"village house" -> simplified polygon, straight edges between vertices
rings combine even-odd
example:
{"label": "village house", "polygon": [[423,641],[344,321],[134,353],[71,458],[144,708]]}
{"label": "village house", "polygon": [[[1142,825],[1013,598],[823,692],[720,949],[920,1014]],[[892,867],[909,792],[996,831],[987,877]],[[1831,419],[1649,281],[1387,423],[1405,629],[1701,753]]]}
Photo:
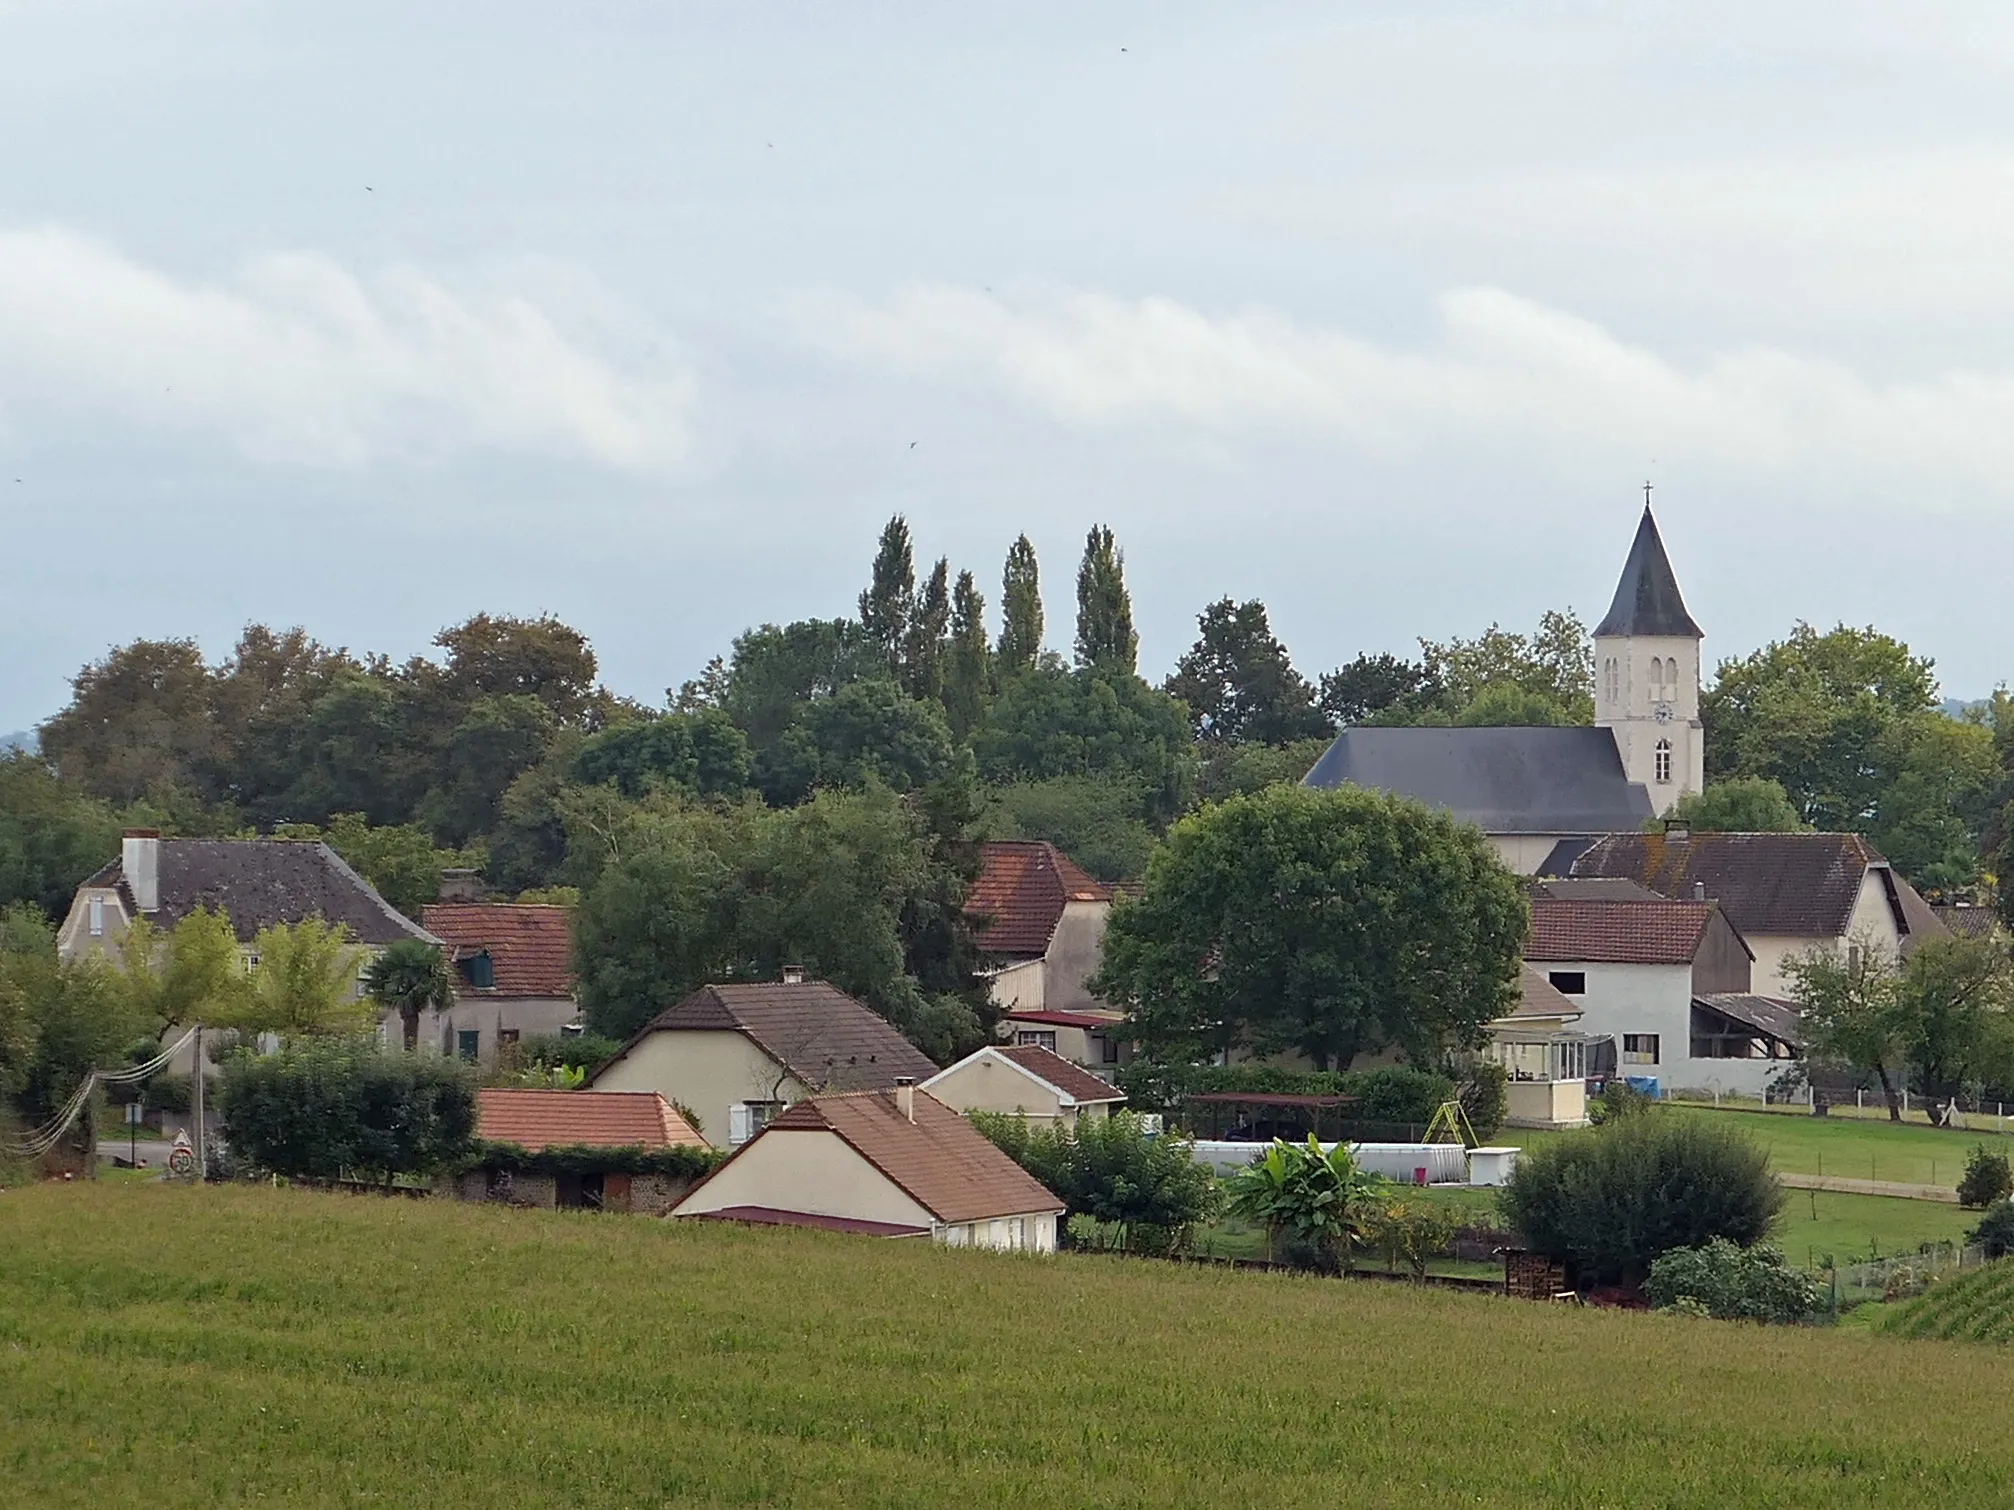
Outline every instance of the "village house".
{"label": "village house", "polygon": [[[560,906],[482,902],[448,898],[422,909],[423,928],[441,940],[454,969],[455,1005],[445,1010],[428,1009],[420,1018],[419,1042],[439,1045],[441,1052],[486,1065],[527,1037],[554,1035],[580,1019],[570,964],[570,910]],[[402,1030],[396,1014],[390,1015],[384,1029],[394,1036]],[[451,892],[461,877],[450,875],[443,889]]]}
{"label": "village house", "polygon": [[922,1237],[950,1246],[1053,1252],[1065,1205],[954,1111],[904,1078],[890,1089],[808,1097],[783,1111],[673,1207],[673,1217],[809,1227],[887,1237]]}
{"label": "village house", "polygon": [[1617,834],[1581,845],[1563,845],[1542,869],[1544,875],[1631,881],[1668,898],[1715,902],[1740,934],[1754,958],[1751,990],[1766,998],[1787,999],[1793,983],[1786,963],[1814,951],[1843,954],[1858,948],[1874,947],[1893,960],[1907,954],[1917,940],[1949,932],[1928,904],[1860,835],[1841,833],[1694,833],[1675,823],[1660,834]]}
{"label": "village house", "polygon": [[1482,828],[1507,866],[1524,875],[1536,872],[1563,841],[1577,840],[1583,847],[1601,834],[1638,832],[1646,819],[1670,812],[1684,795],[1702,790],[1704,740],[1700,712],[1701,631],[1687,611],[1653,517],[1646,507],[1609,609],[1594,631],[1594,724],[1584,727],[1353,727],[1344,729],[1303,780],[1310,787],[1329,789],[1349,784],[1411,797]]}
{"label": "village house", "polygon": [[716,1146],[739,1147],[791,1104],[818,1093],[892,1089],[900,1077],[918,1081],[936,1073],[937,1066],[873,1010],[825,982],[804,980],[800,972],[787,972],[782,982],[717,984],[701,987],[645,1024],[588,1081],[593,1089],[654,1091],[698,1116],[698,1130]]}
{"label": "village house", "polygon": [[1488,1040],[1483,1054],[1503,1067],[1507,1075],[1505,1125],[1557,1130],[1585,1125],[1588,1052],[1594,1041],[1577,1030],[1583,1012],[1573,1000],[1551,985],[1540,971],[1527,964],[1520,971],[1520,999],[1511,1013],[1486,1025]]}
{"label": "village house", "polygon": [[1081,1122],[1102,1121],[1127,1099],[1116,1087],[1045,1048],[1027,1046],[1003,1045],[984,1047],[922,1082],[922,1090],[957,1111],[979,1110],[1024,1116],[1031,1125],[1074,1129]]}
{"label": "village house", "polygon": [[651,1170],[649,1156],[674,1148],[706,1149],[707,1145],[675,1109],[655,1093],[491,1087],[477,1091],[477,1138],[486,1145],[505,1145],[528,1159],[492,1157],[446,1181],[459,1199],[505,1201],[515,1205],[559,1209],[589,1209],[663,1215],[694,1185],[691,1177]]}

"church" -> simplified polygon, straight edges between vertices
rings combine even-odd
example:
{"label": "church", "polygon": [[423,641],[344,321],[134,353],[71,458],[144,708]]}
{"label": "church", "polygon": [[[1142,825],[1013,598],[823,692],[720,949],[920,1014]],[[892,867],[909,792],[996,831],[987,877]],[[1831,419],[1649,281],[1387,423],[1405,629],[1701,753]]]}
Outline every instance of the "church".
{"label": "church", "polygon": [[1640,832],[1647,820],[1668,815],[1683,795],[1702,790],[1704,745],[1700,712],[1701,630],[1688,613],[1651,511],[1646,505],[1609,610],[1594,631],[1595,715],[1593,727],[1436,728],[1363,726],[1344,729],[1303,780],[1306,786],[1327,789],[1352,784],[1414,798],[1482,828],[1509,867],[1522,874],[1536,874],[1563,843],[1579,851],[1604,834]]}

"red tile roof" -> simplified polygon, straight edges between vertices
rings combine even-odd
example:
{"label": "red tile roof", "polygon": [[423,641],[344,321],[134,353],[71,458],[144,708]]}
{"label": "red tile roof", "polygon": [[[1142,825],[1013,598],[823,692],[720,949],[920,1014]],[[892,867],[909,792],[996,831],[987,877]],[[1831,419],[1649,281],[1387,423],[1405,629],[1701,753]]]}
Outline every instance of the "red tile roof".
{"label": "red tile roof", "polygon": [[991,1050],[1080,1103],[1125,1101],[1126,1095],[1115,1086],[1046,1048],[1021,1045],[997,1045]]}
{"label": "red tile roof", "polygon": [[964,1117],[923,1091],[913,1094],[914,1122],[899,1114],[893,1093],[879,1091],[808,1098],[787,1108],[740,1152],[770,1138],[795,1131],[833,1132],[940,1222],[957,1223],[1018,1215],[1063,1212],[1064,1204],[972,1126]]}
{"label": "red tile roof", "polygon": [[1045,954],[1068,901],[1111,901],[1114,888],[1089,876],[1047,841],[991,841],[981,845],[981,870],[968,892],[964,911],[979,930],[979,945],[989,954],[1005,957],[1033,957]]}
{"label": "red tile roof", "polygon": [[1714,908],[1711,903],[1671,901],[1599,901],[1534,898],[1530,903],[1531,931],[1524,958],[1550,962],[1585,962],[1675,965],[1691,964]]}
{"label": "red tile roof", "polygon": [[755,1225],[796,1226],[860,1235],[892,1237],[927,1236],[930,1228],[903,1224],[791,1211],[768,1207],[743,1205],[692,1214],[692,1219],[736,1222]]}
{"label": "red tile roof", "polygon": [[658,1092],[569,1090],[525,1088],[484,1088],[477,1091],[478,1137],[486,1141],[515,1144],[535,1153],[548,1146],[637,1147],[652,1149],[680,1146],[707,1147],[705,1141]]}
{"label": "red tile roof", "polygon": [[[570,997],[573,987],[570,959],[570,910],[561,906],[541,905],[443,903],[422,908],[423,927],[446,943],[454,959],[464,959],[487,952],[492,962],[494,989],[481,991],[482,996],[557,998]],[[463,980],[457,986],[466,994],[476,994]]]}

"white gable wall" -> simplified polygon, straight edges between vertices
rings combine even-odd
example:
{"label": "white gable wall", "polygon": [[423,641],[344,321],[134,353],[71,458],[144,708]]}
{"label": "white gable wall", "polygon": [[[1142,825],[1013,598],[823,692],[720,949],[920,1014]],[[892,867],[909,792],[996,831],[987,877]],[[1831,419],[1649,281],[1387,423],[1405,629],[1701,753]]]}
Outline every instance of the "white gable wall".
{"label": "white gable wall", "polygon": [[832,1131],[809,1130],[769,1130],[750,1143],[674,1209],[674,1215],[684,1216],[742,1206],[767,1207],[785,1211],[933,1228],[934,1216]]}
{"label": "white gable wall", "polygon": [[732,1108],[749,1102],[794,1101],[804,1098],[808,1090],[743,1034],[732,1030],[658,1030],[646,1036],[594,1079],[592,1088],[606,1090],[654,1090],[670,1101],[692,1108],[701,1118],[701,1135],[716,1148],[729,1146]]}

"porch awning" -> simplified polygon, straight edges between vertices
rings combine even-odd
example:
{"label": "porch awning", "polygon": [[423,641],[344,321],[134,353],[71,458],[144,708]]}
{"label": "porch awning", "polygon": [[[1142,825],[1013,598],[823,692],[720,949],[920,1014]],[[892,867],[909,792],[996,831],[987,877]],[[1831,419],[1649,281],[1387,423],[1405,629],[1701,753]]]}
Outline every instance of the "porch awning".
{"label": "porch awning", "polygon": [[1745,993],[1714,993],[1693,997],[1694,1006],[1717,1014],[1742,1027],[1796,1049],[1803,1047],[1800,1017],[1795,1004],[1783,1000]]}

